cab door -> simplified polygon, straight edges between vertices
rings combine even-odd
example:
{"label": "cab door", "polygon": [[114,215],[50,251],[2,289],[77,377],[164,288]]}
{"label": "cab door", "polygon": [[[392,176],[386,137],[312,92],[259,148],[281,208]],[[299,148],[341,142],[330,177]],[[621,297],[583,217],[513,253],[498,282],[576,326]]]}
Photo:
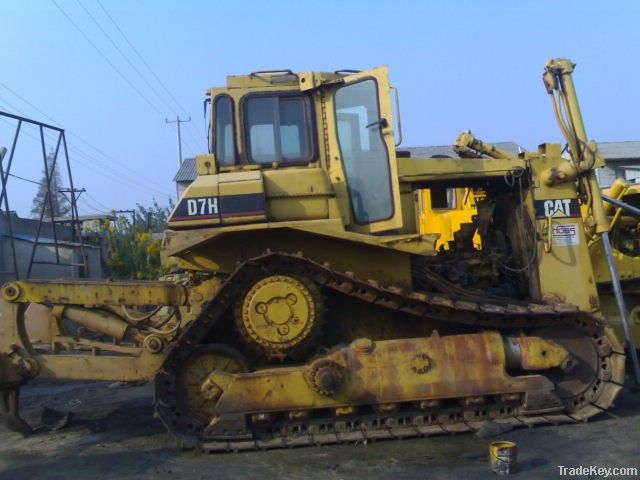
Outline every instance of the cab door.
{"label": "cab door", "polygon": [[343,77],[340,85],[335,90],[333,98],[337,137],[343,171],[351,207],[351,216],[358,229],[365,229],[372,233],[402,228],[402,216],[393,130],[392,110],[387,66],[383,66]]}

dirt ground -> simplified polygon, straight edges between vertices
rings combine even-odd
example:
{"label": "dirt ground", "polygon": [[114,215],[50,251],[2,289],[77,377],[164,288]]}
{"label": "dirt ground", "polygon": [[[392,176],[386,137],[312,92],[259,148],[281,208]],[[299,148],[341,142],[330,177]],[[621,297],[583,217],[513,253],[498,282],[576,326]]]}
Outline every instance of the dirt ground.
{"label": "dirt ground", "polygon": [[482,439],[472,434],[375,443],[366,445],[350,445],[215,455],[179,451],[158,420],[153,418],[151,385],[136,385],[101,383],[59,383],[34,382],[22,389],[22,415],[33,425],[38,425],[43,407],[74,412],[74,417],[69,426],[56,432],[38,433],[25,438],[0,426],[0,479],[116,478],[120,479],[211,478],[247,478],[320,479],[381,478],[478,479],[491,477],[488,456],[488,444],[500,438],[518,443],[518,478],[529,479],[560,476],[558,466],[640,467],[640,395],[625,389],[617,400],[615,408],[586,424],[541,427],[515,430],[490,439]]}

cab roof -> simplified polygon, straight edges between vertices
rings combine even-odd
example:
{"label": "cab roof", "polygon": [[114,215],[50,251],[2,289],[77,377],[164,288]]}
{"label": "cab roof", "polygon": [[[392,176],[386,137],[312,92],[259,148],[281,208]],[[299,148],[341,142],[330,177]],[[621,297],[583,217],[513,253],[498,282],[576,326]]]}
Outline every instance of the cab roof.
{"label": "cab roof", "polygon": [[355,70],[338,70],[334,72],[302,72],[296,73],[288,69],[278,70],[256,71],[246,75],[242,75],[228,76],[226,87],[230,89],[233,88],[257,88],[261,89],[270,88],[278,88],[284,86],[293,86],[298,85],[302,91],[314,88],[324,83],[334,81],[350,74],[357,73]]}

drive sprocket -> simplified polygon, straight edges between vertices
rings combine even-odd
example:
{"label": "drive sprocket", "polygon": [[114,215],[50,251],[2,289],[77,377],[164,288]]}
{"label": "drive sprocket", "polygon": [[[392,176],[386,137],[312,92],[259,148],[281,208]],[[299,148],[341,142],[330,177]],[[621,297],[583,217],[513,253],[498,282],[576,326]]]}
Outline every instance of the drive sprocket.
{"label": "drive sprocket", "polygon": [[270,358],[294,357],[305,349],[320,330],[323,317],[323,306],[322,297],[317,286],[313,283],[297,276],[280,274],[266,276],[255,282],[240,296],[236,303],[234,315],[237,327],[245,341],[255,350]]}

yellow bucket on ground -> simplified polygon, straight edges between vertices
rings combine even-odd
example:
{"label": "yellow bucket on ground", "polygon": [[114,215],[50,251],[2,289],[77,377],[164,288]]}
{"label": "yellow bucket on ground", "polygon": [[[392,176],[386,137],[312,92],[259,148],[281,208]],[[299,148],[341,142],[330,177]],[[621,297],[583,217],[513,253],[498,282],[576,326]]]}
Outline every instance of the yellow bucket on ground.
{"label": "yellow bucket on ground", "polygon": [[492,471],[499,475],[507,475],[515,472],[517,459],[517,446],[514,442],[506,441],[499,441],[490,443],[490,458]]}

